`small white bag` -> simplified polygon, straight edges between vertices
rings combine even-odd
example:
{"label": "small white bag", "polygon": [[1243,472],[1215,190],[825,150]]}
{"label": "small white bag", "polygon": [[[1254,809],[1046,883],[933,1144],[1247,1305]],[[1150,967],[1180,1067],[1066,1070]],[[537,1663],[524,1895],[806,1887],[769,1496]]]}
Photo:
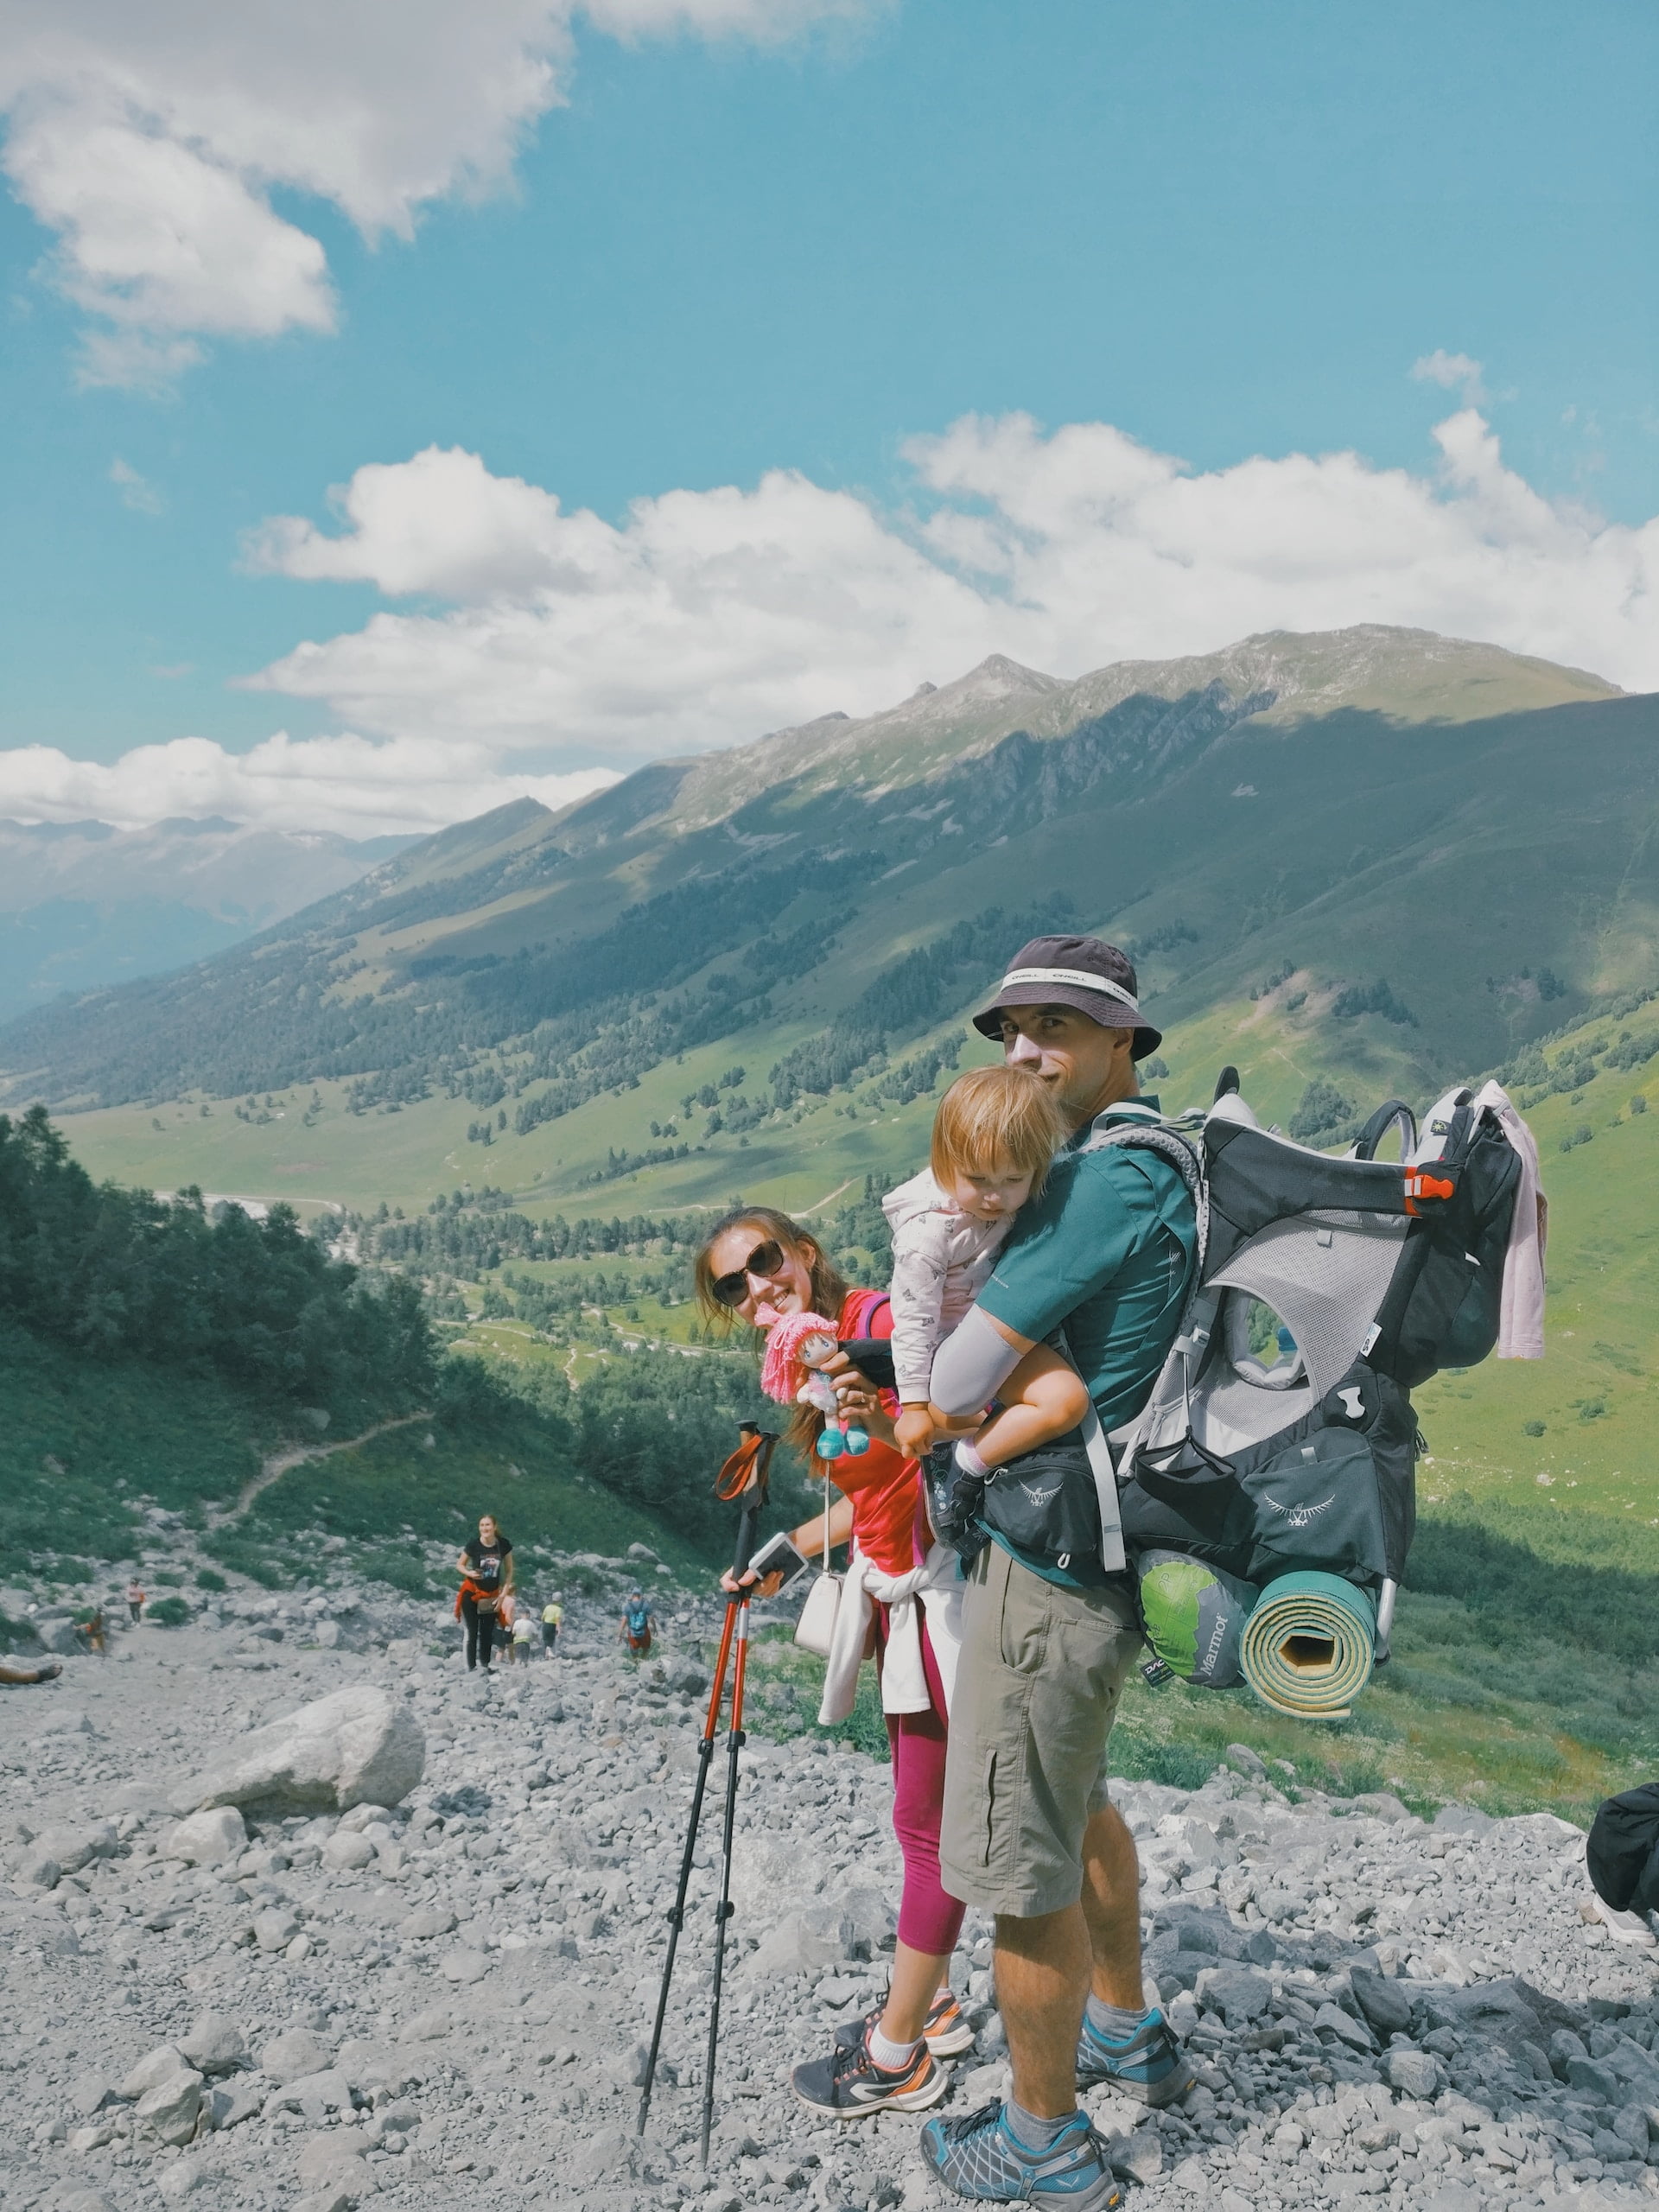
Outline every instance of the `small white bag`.
{"label": "small white bag", "polygon": [[830,1484],[827,1473],[824,1478],[823,1568],[807,1592],[793,1639],[797,1646],[827,1660],[830,1656],[843,1588],[843,1576],[830,1570],[829,1527]]}

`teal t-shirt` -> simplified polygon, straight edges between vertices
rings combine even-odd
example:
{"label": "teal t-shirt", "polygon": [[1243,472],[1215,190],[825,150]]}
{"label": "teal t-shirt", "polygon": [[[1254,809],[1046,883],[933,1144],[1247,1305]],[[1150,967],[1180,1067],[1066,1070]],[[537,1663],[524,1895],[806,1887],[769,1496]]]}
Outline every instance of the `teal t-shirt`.
{"label": "teal t-shirt", "polygon": [[[1176,1166],[1146,1147],[1115,1146],[1090,1153],[1074,1149],[1091,1134],[1087,1124],[1054,1164],[1040,1198],[1022,1210],[977,1303],[992,1317],[1023,1338],[1040,1342],[1062,1327],[1072,1358],[1090,1393],[1103,1428],[1109,1432],[1139,1413],[1164,1363],[1179,1324],[1198,1245],[1192,1199]],[[1033,1572],[1066,1586],[1097,1586],[1107,1580],[1096,1560],[1084,1571],[1058,1569],[989,1532]],[[1147,1096],[1120,1102],[1102,1120],[1156,1119],[1159,1102]]]}

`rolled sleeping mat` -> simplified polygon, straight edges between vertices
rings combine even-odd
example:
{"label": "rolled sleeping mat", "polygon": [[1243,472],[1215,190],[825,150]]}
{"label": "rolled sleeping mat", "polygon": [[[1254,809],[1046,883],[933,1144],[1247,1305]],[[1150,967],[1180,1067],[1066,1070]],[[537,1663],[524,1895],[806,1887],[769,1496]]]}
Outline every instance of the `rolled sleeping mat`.
{"label": "rolled sleeping mat", "polygon": [[1244,1681],[1267,1706],[1292,1718],[1344,1719],[1371,1675],[1375,1649],[1376,1606],[1370,1594],[1338,1576],[1307,1570],[1278,1577],[1266,1586],[1243,1630],[1239,1663]]}
{"label": "rolled sleeping mat", "polygon": [[1136,1558],[1141,1606],[1148,1639],[1156,1656],[1180,1677],[1199,1687],[1229,1688],[1240,1681],[1240,1646],[1244,1627],[1259,1595],[1255,1587],[1186,1554],[1166,1549],[1148,1549]]}

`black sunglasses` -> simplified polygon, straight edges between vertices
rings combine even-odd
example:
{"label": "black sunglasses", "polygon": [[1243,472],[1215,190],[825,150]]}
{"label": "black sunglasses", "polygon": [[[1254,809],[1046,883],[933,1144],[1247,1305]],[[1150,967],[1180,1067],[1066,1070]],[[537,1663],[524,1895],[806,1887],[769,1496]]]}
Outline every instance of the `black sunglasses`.
{"label": "black sunglasses", "polygon": [[753,1249],[742,1268],[715,1279],[711,1285],[712,1298],[721,1306],[733,1309],[743,1302],[747,1294],[749,1277],[753,1275],[768,1279],[775,1277],[784,1267],[785,1256],[781,1245],[776,1240],[766,1240]]}

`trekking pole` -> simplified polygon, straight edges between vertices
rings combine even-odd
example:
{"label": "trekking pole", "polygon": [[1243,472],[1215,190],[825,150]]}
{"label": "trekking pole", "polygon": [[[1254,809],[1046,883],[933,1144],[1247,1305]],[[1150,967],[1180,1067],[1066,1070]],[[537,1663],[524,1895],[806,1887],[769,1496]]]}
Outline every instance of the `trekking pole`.
{"label": "trekking pole", "polygon": [[[728,1665],[735,1635],[747,1638],[747,1593],[729,1593],[704,1725],[698,1744],[698,1766],[674,1904],[667,1915],[670,1932],[636,2131],[642,2134],[646,2123],[659,2054],[704,1797],[718,1727]],[[770,1456],[777,1438],[747,1423],[741,1425],[746,1441],[722,1465],[714,1488],[721,1498],[743,1497],[733,1573],[734,1580],[746,1571],[753,1546],[754,1532],[768,1485]],[[740,1645],[739,1681],[742,1673],[742,1649]]]}
{"label": "trekking pole", "polygon": [[726,1674],[741,1600],[734,1595],[728,1597],[706,1718],[698,1745],[698,1764],[674,1904],[667,1913],[669,1936],[636,2130],[644,2133],[652,2097],[680,1933],[683,1928],[685,1904],[723,1694]]}
{"label": "trekking pole", "polygon": [[744,1742],[743,1712],[749,1624],[749,1593],[746,1588],[739,1603],[735,1634],[735,1661],[731,1716],[728,1739],[728,1760],[723,1831],[721,1885],[715,1916],[715,1947],[704,2081],[700,2152],[701,2165],[707,2167],[713,2114],[714,2087],[723,1975],[726,1927],[734,1910],[729,1899],[740,1751]]}

